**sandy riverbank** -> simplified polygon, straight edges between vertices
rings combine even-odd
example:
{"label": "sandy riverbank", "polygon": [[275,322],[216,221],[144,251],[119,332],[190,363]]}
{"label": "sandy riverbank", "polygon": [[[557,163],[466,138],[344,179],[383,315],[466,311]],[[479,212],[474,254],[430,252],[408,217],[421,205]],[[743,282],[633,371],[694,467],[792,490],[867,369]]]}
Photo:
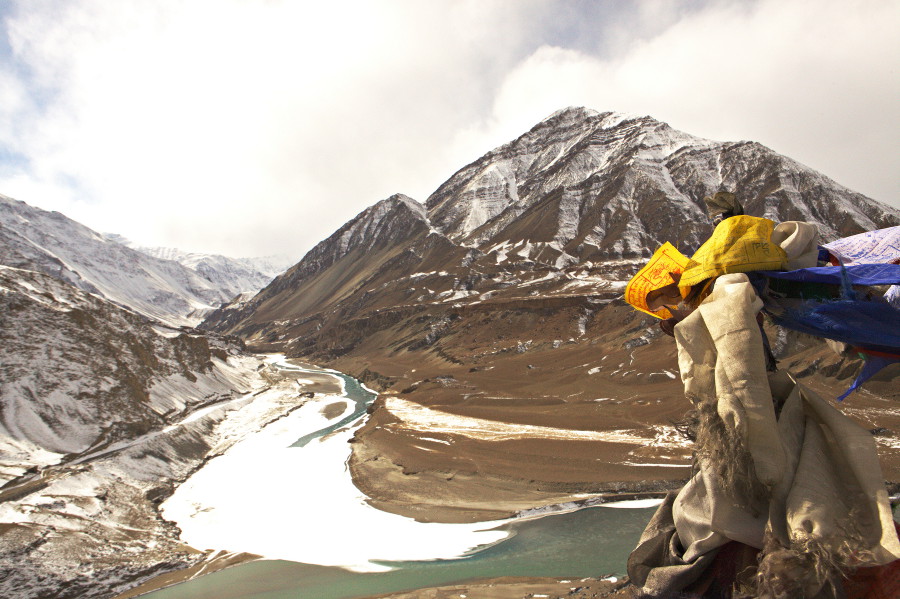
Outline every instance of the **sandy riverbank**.
{"label": "sandy riverbank", "polygon": [[542,406],[532,409],[482,408],[476,417],[425,406],[401,397],[387,395],[377,400],[366,423],[355,433],[349,467],[355,484],[377,508],[425,522],[469,522],[509,517],[524,510],[600,497],[656,497],[683,484],[690,474],[690,443],[676,434],[670,425],[636,427],[622,421],[608,420],[591,429],[578,429],[559,421],[557,427],[537,424]]}
{"label": "sandy riverbank", "polygon": [[409,592],[401,592],[374,596],[365,599],[535,599],[564,597],[568,599],[625,599],[633,597],[627,580],[591,578],[572,579],[503,577],[494,579],[473,581],[454,585],[419,589]]}
{"label": "sandy riverbank", "polygon": [[230,553],[222,551],[218,551],[211,554],[207,559],[200,563],[190,567],[166,573],[150,579],[138,586],[116,595],[110,599],[131,599],[167,587],[188,581],[198,577],[231,567],[259,559],[259,556],[245,553]]}
{"label": "sandy riverbank", "polygon": [[[385,569],[374,561],[400,561],[456,557],[475,547],[500,541],[507,533],[493,529],[499,522],[425,524],[380,510],[367,503],[365,495],[355,487],[344,466],[350,455],[349,441],[361,419],[299,448],[292,445],[300,438],[353,414],[354,402],[344,401],[340,395],[314,392],[309,398],[306,382],[300,391],[303,402],[286,414],[258,430],[250,432],[221,455],[213,459],[184,483],[160,506],[163,517],[178,524],[183,542],[200,550],[244,551],[268,558],[367,571]],[[297,394],[297,386],[283,382],[258,396],[254,402],[281,402],[279,394]],[[306,381],[312,373],[296,372],[289,375]],[[316,537],[317,543],[296,542]]]}

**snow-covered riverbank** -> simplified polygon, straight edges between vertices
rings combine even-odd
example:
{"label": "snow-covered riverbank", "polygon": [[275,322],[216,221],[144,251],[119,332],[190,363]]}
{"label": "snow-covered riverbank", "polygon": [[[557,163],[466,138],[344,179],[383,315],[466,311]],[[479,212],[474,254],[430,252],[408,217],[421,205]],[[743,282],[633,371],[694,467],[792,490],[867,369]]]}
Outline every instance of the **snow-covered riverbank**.
{"label": "snow-covered riverbank", "polygon": [[[345,464],[350,454],[349,441],[359,421],[302,447],[290,447],[297,439],[344,417],[353,410],[353,402],[340,395],[317,394],[290,414],[249,435],[193,475],[160,507],[165,518],[175,521],[182,530],[182,540],[198,549],[224,549],[254,553],[265,557],[368,571],[383,569],[372,560],[405,561],[456,557],[479,545],[495,543],[509,533],[492,529],[502,522],[463,524],[424,523],[375,509],[368,504],[364,495],[354,486]],[[254,403],[272,401],[277,394],[297,393],[296,388],[274,388],[257,397]],[[327,406],[344,401],[343,413],[328,419],[322,414]]]}
{"label": "snow-covered riverbank", "polygon": [[[353,484],[346,463],[350,455],[349,441],[365,417],[300,447],[292,446],[295,441],[346,417],[354,408],[354,399],[335,394],[316,394],[291,413],[244,437],[222,455],[212,460],[179,487],[161,507],[162,514],[179,525],[182,540],[196,548],[250,552],[267,558],[330,566],[338,566],[357,571],[378,571],[386,568],[375,562],[450,559],[462,556],[475,547],[496,543],[509,535],[509,531],[495,528],[511,520],[459,524],[427,523],[375,509]],[[278,396],[297,393],[296,387],[274,386],[254,400],[254,404],[285,401]],[[578,509],[574,504],[522,514],[532,517]],[[300,369],[298,381],[301,393],[305,392],[303,371],[320,375],[326,371]],[[648,502],[621,503],[617,507],[647,507]],[[327,409],[336,404],[344,405],[341,413]],[[275,356],[266,360],[277,366],[281,357]],[[296,374],[297,366],[280,364]]]}
{"label": "snow-covered riverbank", "polygon": [[[496,530],[501,521],[463,524],[424,523],[375,509],[354,485],[347,467],[353,433],[365,418],[360,406],[342,394],[353,391],[355,381],[345,385],[338,372],[273,371],[271,357],[265,360],[237,355],[216,363],[214,371],[222,381],[222,392],[207,403],[187,400],[207,387],[171,386],[171,399],[198,406],[171,419],[165,426],[136,437],[103,445],[6,488],[0,511],[7,528],[0,538],[0,571],[7,573],[0,586],[0,596],[104,597],[148,582],[143,591],[189,578],[196,573],[251,559],[252,555],[373,572],[389,569],[381,562],[455,559],[477,546],[489,546],[513,534],[509,525]],[[291,446],[313,431],[331,429],[356,413],[361,417],[301,447]],[[223,561],[211,559],[222,550],[236,554]],[[19,548],[32,547],[25,555]]]}
{"label": "snow-covered riverbank", "polygon": [[[108,597],[156,575],[202,563],[207,557],[179,541],[175,527],[158,517],[157,502],[201,465],[207,456],[228,447],[228,431],[217,426],[231,415],[241,414],[265,385],[256,371],[259,362],[251,357],[234,355],[225,360],[216,359],[208,371],[199,375],[193,386],[182,380],[161,380],[154,393],[165,384],[168,395],[166,400],[195,408],[174,414],[167,425],[132,438],[96,446],[80,454],[69,454],[69,461],[46,465],[5,485],[0,495],[0,521],[4,524],[0,538],[0,596],[26,599],[42,597],[77,598]],[[258,413],[265,423],[290,406],[274,406],[271,414]]]}

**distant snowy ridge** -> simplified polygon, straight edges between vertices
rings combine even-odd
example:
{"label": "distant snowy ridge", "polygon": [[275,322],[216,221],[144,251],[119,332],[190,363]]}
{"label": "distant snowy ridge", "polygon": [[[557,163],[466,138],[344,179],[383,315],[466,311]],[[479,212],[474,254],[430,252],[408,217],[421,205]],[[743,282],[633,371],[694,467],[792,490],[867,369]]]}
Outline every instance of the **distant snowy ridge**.
{"label": "distant snowy ridge", "polygon": [[194,326],[211,310],[229,300],[238,293],[231,288],[175,261],[159,259],[107,238],[57,212],[48,212],[0,194],[0,264],[46,273],[85,291],[99,295],[144,316],[175,326]]}
{"label": "distant snowy ridge", "polygon": [[137,246],[125,237],[115,234],[104,234],[106,238],[139,251],[155,258],[177,262],[195,272],[223,291],[231,299],[238,295],[249,292],[256,293],[298,260],[284,254],[247,258],[234,258],[216,254],[196,253],[188,252],[175,248]]}

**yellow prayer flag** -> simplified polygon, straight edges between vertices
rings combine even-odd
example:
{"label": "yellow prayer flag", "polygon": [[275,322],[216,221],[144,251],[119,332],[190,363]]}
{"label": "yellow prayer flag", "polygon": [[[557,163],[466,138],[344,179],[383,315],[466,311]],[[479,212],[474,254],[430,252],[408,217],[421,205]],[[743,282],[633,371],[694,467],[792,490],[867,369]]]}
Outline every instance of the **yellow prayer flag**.
{"label": "yellow prayer flag", "polygon": [[655,252],[648,262],[627,284],[625,292],[625,300],[636,309],[660,318],[666,319],[672,316],[668,309],[662,308],[654,312],[650,310],[647,301],[647,295],[652,291],[673,284],[671,273],[681,273],[689,263],[689,259],[678,251],[672,244],[666,242]]}
{"label": "yellow prayer flag", "polygon": [[683,273],[678,285],[684,296],[689,287],[723,274],[761,270],[781,270],[787,265],[787,256],[783,249],[770,240],[775,223],[768,219],[744,215],[740,215],[725,219],[717,226],[712,235],[697,251],[691,258]]}

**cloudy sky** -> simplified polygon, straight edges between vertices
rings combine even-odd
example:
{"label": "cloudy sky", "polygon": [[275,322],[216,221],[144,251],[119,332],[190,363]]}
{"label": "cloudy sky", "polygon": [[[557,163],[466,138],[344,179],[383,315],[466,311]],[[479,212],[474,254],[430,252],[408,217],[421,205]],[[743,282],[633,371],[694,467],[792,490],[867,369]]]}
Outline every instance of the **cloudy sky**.
{"label": "cloudy sky", "polygon": [[97,230],[122,234],[139,243],[240,256],[286,253],[299,256],[366,207],[398,191],[422,201],[460,167],[521,134],[558,109],[571,106],[650,115],[688,133],[721,141],[756,140],[872,198],[900,207],[900,37],[900,3],[895,0],[371,0],[361,1],[235,0],[0,0],[0,192],[44,209],[57,210]]}

